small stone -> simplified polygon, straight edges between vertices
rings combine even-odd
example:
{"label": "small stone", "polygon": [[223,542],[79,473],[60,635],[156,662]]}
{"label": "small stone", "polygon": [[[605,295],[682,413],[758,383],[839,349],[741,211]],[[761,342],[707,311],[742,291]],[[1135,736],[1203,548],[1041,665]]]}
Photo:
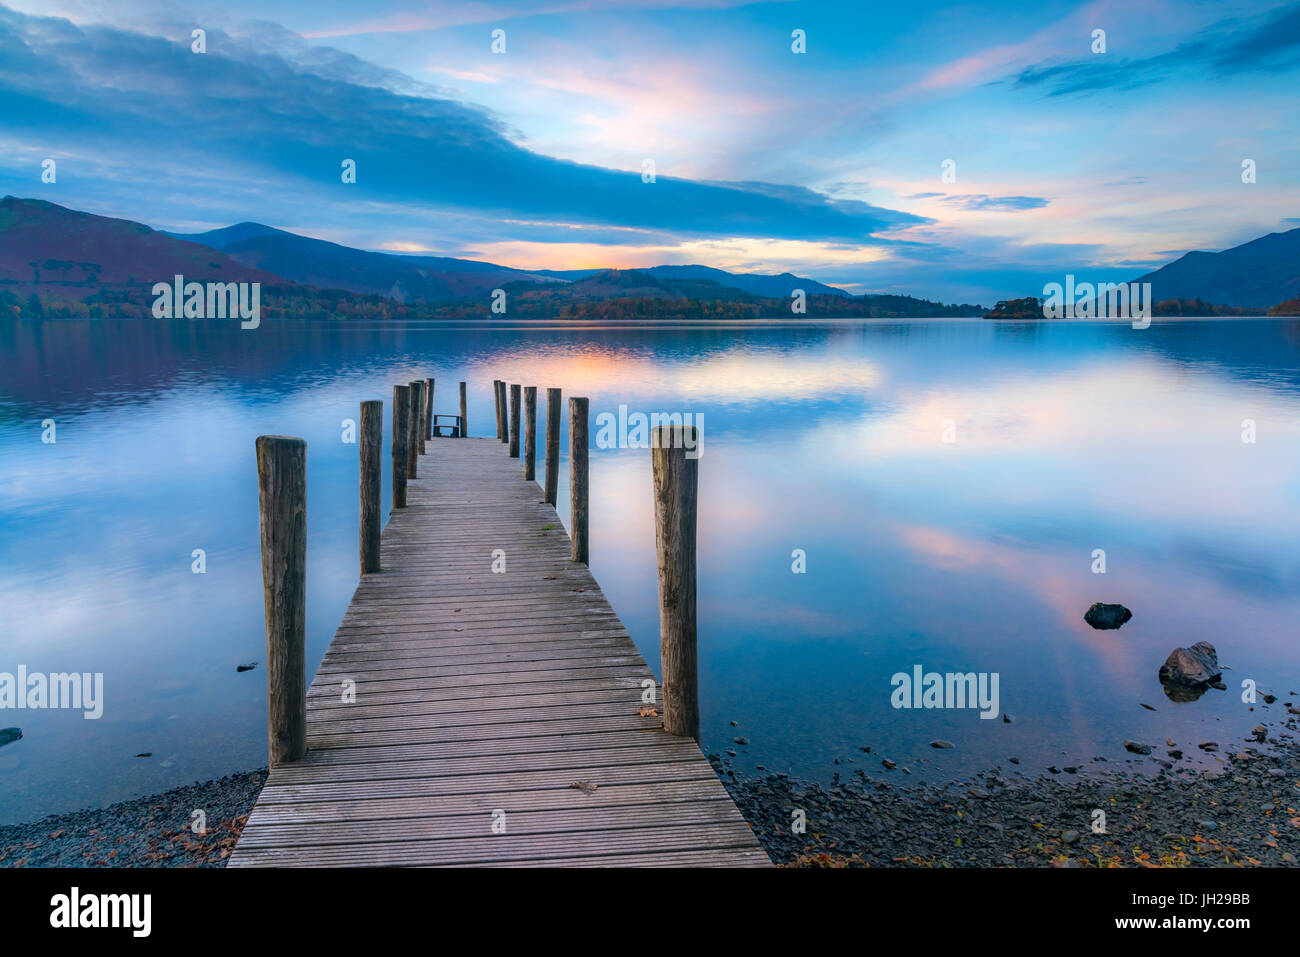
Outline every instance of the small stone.
{"label": "small stone", "polygon": [[1019,765],[1020,761],[1019,757],[1011,757],[1008,759],[1012,764]]}
{"label": "small stone", "polygon": [[955,745],[950,742],[943,740],[934,740],[930,742],[930,746],[935,749],[954,749]]}
{"label": "small stone", "polygon": [[1061,838],[1063,843],[1068,845],[1076,843],[1080,838],[1080,832],[1072,829],[1064,831]]}
{"label": "small stone", "polygon": [[743,746],[749,743],[748,739],[742,736],[738,736],[733,739],[736,744]]}
{"label": "small stone", "polygon": [[1183,754],[1182,750],[1172,749],[1167,752],[1168,756],[1176,760],[1182,759]]}
{"label": "small stone", "polygon": [[1016,720],[1014,716],[1008,713],[1004,712],[1002,716],[1003,722],[1008,724],[1012,723]]}
{"label": "small stone", "polygon": [[882,760],[882,764],[884,768],[888,770],[894,770],[897,766],[895,762],[886,758]]}
{"label": "small stone", "polygon": [[1144,702],[1140,702],[1142,708],[1152,711],[1157,711],[1156,708]]}
{"label": "small stone", "polygon": [[1125,740],[1124,745],[1125,749],[1133,753],[1141,755],[1149,755],[1152,750],[1151,746],[1130,740]]}
{"label": "small stone", "polygon": [[1203,741],[1198,746],[1199,749],[1209,752],[1217,751],[1218,747],[1219,747],[1217,742],[1209,741]]}
{"label": "small stone", "polygon": [[1084,613],[1084,619],[1092,628],[1100,630],[1111,630],[1119,628],[1133,617],[1131,611],[1121,604],[1111,604],[1096,602]]}

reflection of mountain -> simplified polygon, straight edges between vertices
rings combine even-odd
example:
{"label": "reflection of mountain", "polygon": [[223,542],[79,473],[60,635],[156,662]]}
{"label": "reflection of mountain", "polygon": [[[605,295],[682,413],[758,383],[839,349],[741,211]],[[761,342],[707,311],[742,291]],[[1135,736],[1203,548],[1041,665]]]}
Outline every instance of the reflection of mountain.
{"label": "reflection of mountain", "polygon": [[[916,322],[845,324],[674,326],[635,323],[569,328],[559,324],[536,324],[523,333],[459,323],[404,327],[402,323],[340,325],[306,321],[265,322],[252,332],[218,321],[0,322],[0,418],[18,420],[77,410],[113,394],[146,400],[174,388],[179,380],[196,376],[226,383],[237,390],[296,391],[330,379],[340,367],[388,369],[397,355],[410,355],[417,364],[471,366],[487,359],[501,338],[526,334],[539,382],[550,373],[556,381],[582,374],[582,370],[550,369],[547,356],[580,347],[595,369],[607,364],[633,372],[643,363],[674,362],[691,355],[708,355],[713,362],[693,368],[691,379],[676,381],[678,391],[688,392],[711,383],[721,396],[735,394],[735,421],[712,420],[711,433],[744,428],[753,393],[748,387],[729,394],[727,383],[762,378],[771,394],[788,394],[790,402],[858,417],[860,401],[874,390],[861,362],[839,359],[845,355],[892,356],[893,368],[917,388],[942,392],[1023,374],[1027,368],[1068,378],[1084,364],[1127,362],[1146,356],[1300,396],[1300,320],[1276,320],[1202,320],[1153,324],[1148,330],[1133,330],[1125,324]],[[782,357],[795,352],[820,356],[816,364],[790,364],[786,382]],[[56,389],[47,371],[55,357],[63,371]],[[752,369],[749,356],[761,357]],[[722,367],[716,360],[735,357]]]}
{"label": "reflection of mountain", "polygon": [[1216,304],[1265,309],[1300,296],[1300,227],[1283,233],[1274,233],[1218,253],[1196,251],[1187,253],[1177,260],[1139,278],[1137,282],[1152,282],[1153,301],[1176,299],[1197,299]]}

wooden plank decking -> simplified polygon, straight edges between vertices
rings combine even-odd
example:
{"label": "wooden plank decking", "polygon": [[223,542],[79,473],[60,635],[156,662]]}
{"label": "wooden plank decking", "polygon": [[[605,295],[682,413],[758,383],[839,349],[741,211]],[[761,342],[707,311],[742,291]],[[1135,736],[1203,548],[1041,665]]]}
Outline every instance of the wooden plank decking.
{"label": "wooden plank decking", "polygon": [[[538,484],[523,479],[523,465],[496,439],[431,439],[408,490],[408,508],[395,510],[382,534],[382,572],[363,577],[307,694],[308,756],[273,770],[229,861],[229,866],[702,866],[767,866],[770,862],[694,741],[666,734],[658,717],[640,717],[642,681],[652,674],[586,566],[570,561],[568,536]],[[506,573],[491,571],[495,549],[505,551]],[[355,703],[343,701],[346,679],[355,681]],[[494,812],[504,812],[504,833],[493,833]]]}

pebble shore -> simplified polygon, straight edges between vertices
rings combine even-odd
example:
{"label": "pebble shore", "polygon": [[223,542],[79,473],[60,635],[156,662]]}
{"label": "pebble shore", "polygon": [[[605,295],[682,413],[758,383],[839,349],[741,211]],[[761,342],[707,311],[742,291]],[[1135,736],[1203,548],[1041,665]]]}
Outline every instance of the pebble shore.
{"label": "pebble shore", "polygon": [[[819,867],[1058,867],[1239,866],[1294,867],[1300,857],[1300,751],[1294,745],[1265,752],[1250,747],[1227,757],[1222,773],[1192,770],[1148,776],[1125,769],[1104,770],[1097,778],[1065,780],[1048,774],[1036,779],[1007,781],[999,772],[987,772],[964,784],[937,786],[891,784],[857,776],[830,787],[773,774],[741,781],[724,775],[723,781],[769,855],[777,865]],[[802,812],[803,833],[796,828],[796,812]]]}

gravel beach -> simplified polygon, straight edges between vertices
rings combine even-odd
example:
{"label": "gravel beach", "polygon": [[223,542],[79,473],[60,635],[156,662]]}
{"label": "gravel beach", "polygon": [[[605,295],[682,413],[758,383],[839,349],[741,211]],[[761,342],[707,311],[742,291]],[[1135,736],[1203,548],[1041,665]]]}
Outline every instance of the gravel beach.
{"label": "gravel beach", "polygon": [[[266,769],[233,775],[97,809],[54,815],[25,824],[0,826],[0,867],[31,866],[64,867],[222,867],[266,778]],[[206,818],[206,833],[196,834],[191,827],[195,810],[201,810]]]}
{"label": "gravel beach", "polygon": [[[1265,748],[1248,746],[1224,756],[1223,771],[1164,769],[1154,777],[1121,765],[1101,767],[1088,777],[1045,775],[1035,778],[1006,777],[1001,770],[988,771],[967,782],[939,786],[878,781],[859,770],[830,786],[775,774],[741,780],[712,756],[723,781],[775,864],[800,867],[966,867],[1295,866],[1300,858],[1300,748],[1290,736]],[[264,768],[97,809],[52,816],[28,824],[0,826],[0,866],[222,867],[267,776]],[[205,813],[208,831],[200,836],[189,828],[196,808]],[[804,831],[794,829],[795,811],[803,812]]]}
{"label": "gravel beach", "polygon": [[[1043,777],[1010,781],[994,770],[961,785],[912,786],[873,781],[860,772],[830,788],[777,775],[737,781],[724,773],[724,782],[775,864],[816,867],[1000,867],[1295,866],[1300,853],[1300,750],[1293,745],[1266,753],[1249,747],[1226,757],[1223,772],[1162,770],[1155,778],[1122,768],[1102,770],[1090,778]],[[794,830],[795,811],[804,813],[804,833]]]}

